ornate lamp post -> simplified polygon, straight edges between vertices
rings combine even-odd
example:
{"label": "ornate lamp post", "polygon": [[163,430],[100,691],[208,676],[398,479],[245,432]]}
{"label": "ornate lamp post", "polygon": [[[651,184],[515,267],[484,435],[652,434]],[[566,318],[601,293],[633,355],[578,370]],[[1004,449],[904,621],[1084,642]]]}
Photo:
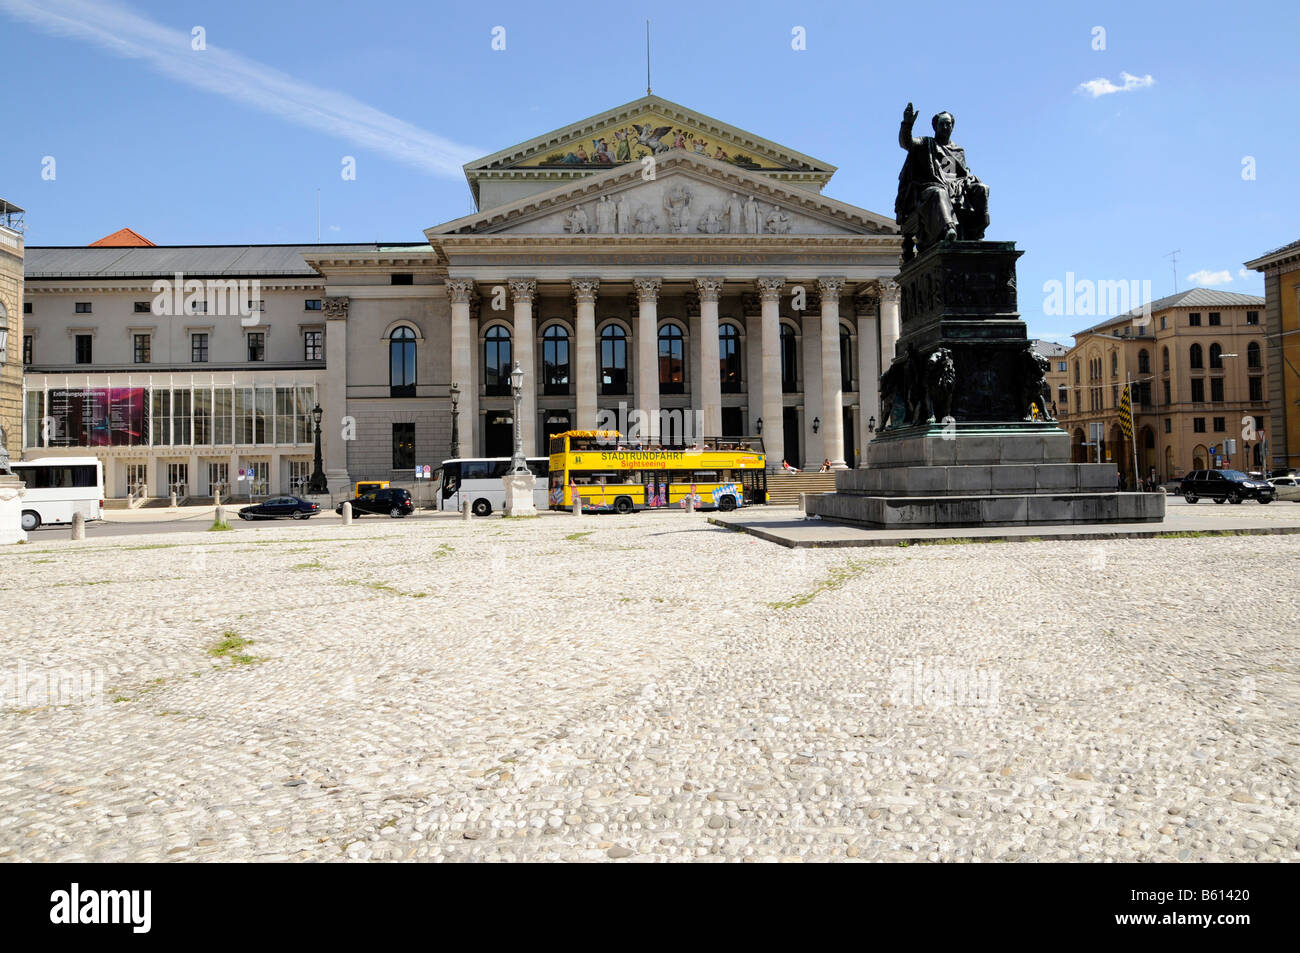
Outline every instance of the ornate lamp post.
{"label": "ornate lamp post", "polygon": [[524,374],[517,360],[510,375],[512,396],[514,401],[514,451],[511,463],[510,472],[516,474],[525,474],[530,473],[522,450],[522,426],[520,411],[523,392]]}
{"label": "ornate lamp post", "polygon": [[460,394],[460,389],[458,383],[453,381],[450,386],[451,414],[450,458],[459,458],[458,415],[458,402]]}
{"label": "ornate lamp post", "polygon": [[314,470],[309,479],[307,491],[312,494],[324,494],[328,492],[327,481],[323,469],[321,442],[321,422],[323,414],[321,406],[317,403],[313,408],[311,413],[315,428]]}

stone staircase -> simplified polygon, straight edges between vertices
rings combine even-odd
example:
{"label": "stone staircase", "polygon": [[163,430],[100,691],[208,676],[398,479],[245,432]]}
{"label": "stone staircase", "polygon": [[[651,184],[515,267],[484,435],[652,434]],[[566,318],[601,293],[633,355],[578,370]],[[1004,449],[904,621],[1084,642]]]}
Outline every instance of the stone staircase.
{"label": "stone staircase", "polygon": [[768,505],[799,505],[800,493],[818,494],[835,492],[835,472],[822,473],[805,471],[798,473],[793,473],[783,470],[767,474]]}

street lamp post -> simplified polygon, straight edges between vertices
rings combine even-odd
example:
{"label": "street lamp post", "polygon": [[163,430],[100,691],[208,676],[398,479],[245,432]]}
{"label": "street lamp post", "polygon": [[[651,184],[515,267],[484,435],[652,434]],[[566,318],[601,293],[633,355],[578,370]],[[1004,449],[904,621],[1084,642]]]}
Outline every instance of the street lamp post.
{"label": "street lamp post", "polygon": [[324,494],[328,492],[328,487],[323,468],[321,441],[321,420],[324,413],[318,402],[313,408],[311,412],[315,430],[314,468],[308,483],[308,492],[312,494]]}
{"label": "street lamp post", "polygon": [[529,472],[522,448],[522,423],[520,415],[523,392],[524,374],[517,360],[510,375],[512,396],[514,401],[514,452],[511,462],[510,472],[514,474],[525,474]]}
{"label": "street lamp post", "polygon": [[450,386],[451,418],[450,458],[456,458],[460,457],[458,430],[458,402],[460,394],[460,389],[458,383],[453,381]]}

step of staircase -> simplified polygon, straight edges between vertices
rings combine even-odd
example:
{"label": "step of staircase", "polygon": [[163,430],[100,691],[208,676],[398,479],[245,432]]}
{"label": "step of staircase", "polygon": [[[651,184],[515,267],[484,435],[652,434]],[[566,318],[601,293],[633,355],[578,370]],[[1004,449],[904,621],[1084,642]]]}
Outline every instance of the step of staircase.
{"label": "step of staircase", "polygon": [[824,473],[810,472],[791,473],[787,471],[768,473],[767,479],[768,505],[798,505],[801,493],[829,493],[835,491],[835,472]]}

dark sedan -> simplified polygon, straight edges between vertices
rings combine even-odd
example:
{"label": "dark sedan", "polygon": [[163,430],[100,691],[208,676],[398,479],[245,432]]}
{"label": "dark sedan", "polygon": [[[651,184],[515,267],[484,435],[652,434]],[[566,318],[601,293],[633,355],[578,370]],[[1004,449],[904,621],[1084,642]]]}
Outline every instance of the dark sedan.
{"label": "dark sedan", "polygon": [[270,498],[260,503],[243,507],[238,514],[240,518],[245,520],[290,517],[301,520],[309,518],[321,512],[318,504],[296,497],[295,496]]}
{"label": "dark sedan", "polygon": [[1219,504],[1226,502],[1238,504],[1247,499],[1254,499],[1264,504],[1270,503],[1275,497],[1275,489],[1265,481],[1252,479],[1244,472],[1233,470],[1202,470],[1189,473],[1182,479],[1181,492],[1188,503],[1195,503],[1202,497],[1212,499]]}

